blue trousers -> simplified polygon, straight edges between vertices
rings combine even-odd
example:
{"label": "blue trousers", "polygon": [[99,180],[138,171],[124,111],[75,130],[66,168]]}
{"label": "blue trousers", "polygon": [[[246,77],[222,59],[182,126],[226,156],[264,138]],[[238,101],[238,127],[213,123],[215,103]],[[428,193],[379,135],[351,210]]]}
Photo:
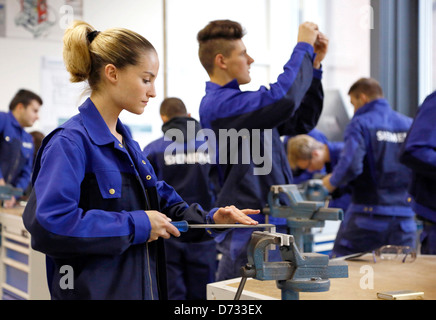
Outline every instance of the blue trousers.
{"label": "blue trousers", "polygon": [[416,240],[417,228],[416,223],[413,217],[404,217],[380,215],[364,213],[360,213],[347,211],[338,232],[331,255],[333,257],[338,257],[358,253],[371,251],[385,245],[397,245],[408,246],[416,248]]}
{"label": "blue trousers", "polygon": [[206,285],[215,281],[215,276],[217,265],[217,255],[216,244],[214,240],[195,243],[184,243],[175,238],[165,239],[165,247],[167,267],[168,296],[169,300],[206,300]]}
{"label": "blue trousers", "polygon": [[436,255],[436,224],[424,224],[423,230],[420,237],[421,247],[421,254],[423,254]]}

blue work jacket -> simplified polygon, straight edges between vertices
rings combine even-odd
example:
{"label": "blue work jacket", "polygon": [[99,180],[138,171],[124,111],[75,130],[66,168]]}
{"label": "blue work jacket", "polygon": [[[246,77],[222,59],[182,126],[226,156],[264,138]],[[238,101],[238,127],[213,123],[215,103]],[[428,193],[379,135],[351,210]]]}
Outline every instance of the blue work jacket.
{"label": "blue work jacket", "polygon": [[2,112],[0,114],[0,178],[4,179],[6,183],[18,188],[25,190],[29,186],[32,171],[34,147],[32,136],[23,129],[11,112],[6,113]]}
{"label": "blue work jacket", "polygon": [[[122,123],[118,121],[117,130],[123,137],[123,145],[112,135],[103,119],[91,100],[87,99],[79,109],[79,113],[45,138],[37,156],[33,181],[34,187],[23,215],[24,225],[31,234],[32,248],[46,254],[48,283],[52,299],[166,299],[166,291],[163,243],[162,239],[148,243],[151,227],[146,210],[157,210],[165,214],[174,221],[183,219],[191,223],[213,223],[212,214],[217,210],[211,210],[208,216],[197,204],[188,206],[168,184],[157,180],[152,167]],[[74,271],[73,289],[62,286],[66,265]],[[189,232],[191,240],[203,236],[204,230],[193,233]]]}
{"label": "blue work jacket", "polygon": [[418,216],[436,223],[436,133],[434,121],[436,118],[436,91],[427,97],[419,109],[403,147],[401,157],[401,161],[412,170],[413,176],[409,191],[413,199],[412,206]]}
{"label": "blue work jacket", "polygon": [[159,180],[165,181],[173,187],[183,198],[188,203],[198,203],[205,209],[211,209],[213,202],[213,191],[212,193],[209,177],[209,172],[211,168],[209,153],[203,147],[207,142],[205,138],[201,133],[201,128],[199,122],[190,117],[176,117],[163,124],[162,129],[164,136],[152,142],[145,147],[143,151],[145,156],[149,159]]}
{"label": "blue work jacket", "polygon": [[[298,43],[295,48],[291,57],[284,67],[284,71],[278,78],[276,83],[271,84],[269,89],[263,86],[257,91],[241,91],[238,82],[234,80],[223,86],[210,82],[206,82],[206,94],[201,101],[200,110],[200,121],[202,128],[212,129],[215,134],[217,143],[216,166],[211,173],[216,184],[217,196],[216,206],[224,206],[233,204],[242,208],[264,209],[266,205],[271,185],[292,184],[292,174],[281,139],[281,135],[294,135],[308,132],[315,127],[322,111],[323,101],[323,93],[321,81],[322,71],[313,69],[314,50],[312,46],[306,43]],[[270,158],[271,164],[271,171],[264,174],[254,174],[254,169],[263,166],[253,156],[255,144],[260,145],[260,153]],[[221,143],[223,130],[242,133],[234,149],[230,142]],[[270,223],[285,225],[287,219],[271,217]],[[264,222],[264,214],[252,216],[260,222]],[[237,152],[238,159],[231,158],[233,152]],[[220,156],[226,151],[227,159]],[[270,130],[270,140],[266,130]],[[259,132],[258,137],[253,134]],[[264,148],[269,145],[271,149]]]}
{"label": "blue work jacket", "polygon": [[354,212],[377,214],[383,215],[411,217],[415,214],[411,208],[408,188],[411,178],[411,171],[399,161],[400,150],[412,123],[412,119],[393,110],[385,99],[377,99],[363,106],[356,111],[344,134],[344,148],[340,159],[334,170],[330,181],[333,186],[338,186],[348,184],[352,193],[352,202],[349,209]]}

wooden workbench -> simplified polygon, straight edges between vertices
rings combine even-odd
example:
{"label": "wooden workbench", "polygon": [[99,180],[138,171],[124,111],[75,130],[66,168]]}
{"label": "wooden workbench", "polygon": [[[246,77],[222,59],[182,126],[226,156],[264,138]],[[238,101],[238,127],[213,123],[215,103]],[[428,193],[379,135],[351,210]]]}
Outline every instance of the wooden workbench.
{"label": "wooden workbench", "polygon": [[24,209],[24,207],[22,206],[17,206],[13,208],[0,208],[0,213],[3,213],[12,215],[21,217],[23,213]]}
{"label": "wooden workbench", "polygon": [[[385,262],[373,263],[372,259],[372,255],[367,255],[356,261],[347,261],[349,272],[349,278],[330,279],[331,283],[329,292],[300,293],[300,300],[377,300],[377,293],[384,291],[411,290],[418,291],[424,291],[424,300],[436,300],[436,256],[419,255],[416,260],[412,263]],[[260,281],[253,279],[247,280],[241,300],[254,299],[254,300],[281,299],[281,290],[277,288],[275,281]],[[214,283],[208,285],[208,299],[233,299],[240,282],[240,278]]]}

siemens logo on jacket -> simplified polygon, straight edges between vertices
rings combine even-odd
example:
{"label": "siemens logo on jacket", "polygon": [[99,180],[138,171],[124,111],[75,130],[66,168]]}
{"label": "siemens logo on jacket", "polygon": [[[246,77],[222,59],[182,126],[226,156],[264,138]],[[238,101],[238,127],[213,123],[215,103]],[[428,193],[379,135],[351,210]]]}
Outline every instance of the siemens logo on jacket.
{"label": "siemens logo on jacket", "polygon": [[168,165],[185,164],[209,164],[211,163],[210,158],[208,153],[198,152],[193,152],[189,153],[179,153],[174,155],[172,154],[165,154],[164,158],[165,162],[165,165],[170,166]]}
{"label": "siemens logo on jacket", "polygon": [[405,141],[407,134],[407,132],[399,132],[381,131],[381,130],[376,132],[377,140],[377,141],[384,142],[398,143],[402,143]]}

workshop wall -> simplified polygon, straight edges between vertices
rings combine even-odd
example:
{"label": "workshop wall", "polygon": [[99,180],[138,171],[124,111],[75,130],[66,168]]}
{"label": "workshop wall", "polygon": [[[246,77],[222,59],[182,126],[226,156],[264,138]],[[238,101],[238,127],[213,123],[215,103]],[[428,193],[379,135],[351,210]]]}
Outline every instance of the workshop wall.
{"label": "workshop wall", "polygon": [[[53,96],[62,94],[67,95],[73,95],[64,83],[57,82],[57,92],[46,92],[51,88],[49,83],[44,83],[47,77],[44,72],[48,72],[55,76],[61,76],[60,72],[56,75],[57,70],[51,67],[57,63],[62,62],[62,40],[63,30],[56,30],[59,35],[57,38],[34,38],[31,34],[14,36],[0,37],[0,69],[2,73],[0,80],[0,111],[7,111],[10,101],[15,93],[21,88],[32,90],[41,95],[45,102],[40,114],[40,119],[30,130],[40,130],[47,134],[59,124],[52,119],[58,112],[62,112],[64,117],[68,118],[76,113],[80,99],[71,102],[75,106],[69,110],[62,109],[54,105],[47,105],[56,100]],[[103,30],[113,27],[123,27],[131,29],[145,36],[154,45],[160,56],[162,56],[163,46],[163,0],[144,1],[128,0],[119,1],[97,0],[82,0],[83,11],[73,17],[76,19],[81,19],[89,23],[99,30]],[[149,103],[146,112],[140,116],[134,116],[122,113],[121,117],[123,122],[128,124],[134,130],[138,128],[136,139],[152,138],[160,136],[161,121],[158,112],[160,101],[157,97]],[[11,14],[6,9],[15,5],[16,0],[0,0],[0,10],[3,1],[3,12],[6,25],[14,25],[16,11]],[[159,76],[156,85],[158,97],[163,98],[163,77]],[[58,23],[55,27],[59,29],[63,28],[62,23],[63,14],[61,11],[58,15]],[[81,94],[84,90],[78,90],[72,85],[72,92]],[[49,0],[48,4],[57,4],[60,0]],[[48,71],[43,68],[48,65],[52,68]]]}
{"label": "workshop wall", "polygon": [[[233,19],[239,21],[248,30],[244,40],[249,53],[255,60],[251,70],[253,82],[241,88],[245,90],[257,89],[261,85],[267,85],[276,79],[296,42],[298,26],[301,21],[316,21],[331,39],[331,48],[324,65],[324,85],[326,90],[334,89],[346,94],[349,84],[359,77],[369,75],[369,31],[362,27],[362,9],[369,5],[369,0],[356,0],[351,4],[342,0],[237,0],[220,0],[218,5],[216,0],[149,0],[145,1],[129,0],[120,1],[104,0],[47,0],[48,4],[57,5],[56,9],[61,21],[66,15],[59,11],[60,3],[81,3],[81,11],[73,18],[81,18],[100,30],[115,27],[125,27],[136,31],[148,38],[157,49],[161,65],[156,85],[157,97],[150,102],[142,116],[121,113],[121,120],[130,127],[141,148],[161,135],[161,120],[159,116],[159,104],[167,96],[177,96],[184,100],[190,113],[198,120],[198,107],[204,92],[207,75],[198,61],[196,33],[212,19]],[[8,12],[13,4],[17,12],[18,0],[0,0],[0,79],[0,111],[6,111],[12,97],[19,88],[27,88],[41,94],[45,102],[40,119],[31,130],[37,129],[47,133],[77,112],[77,107],[86,96],[83,86],[72,86],[62,73],[62,45],[63,25],[58,21],[57,37],[43,38],[2,36],[2,19],[6,21],[6,25],[13,25],[16,14]]]}

